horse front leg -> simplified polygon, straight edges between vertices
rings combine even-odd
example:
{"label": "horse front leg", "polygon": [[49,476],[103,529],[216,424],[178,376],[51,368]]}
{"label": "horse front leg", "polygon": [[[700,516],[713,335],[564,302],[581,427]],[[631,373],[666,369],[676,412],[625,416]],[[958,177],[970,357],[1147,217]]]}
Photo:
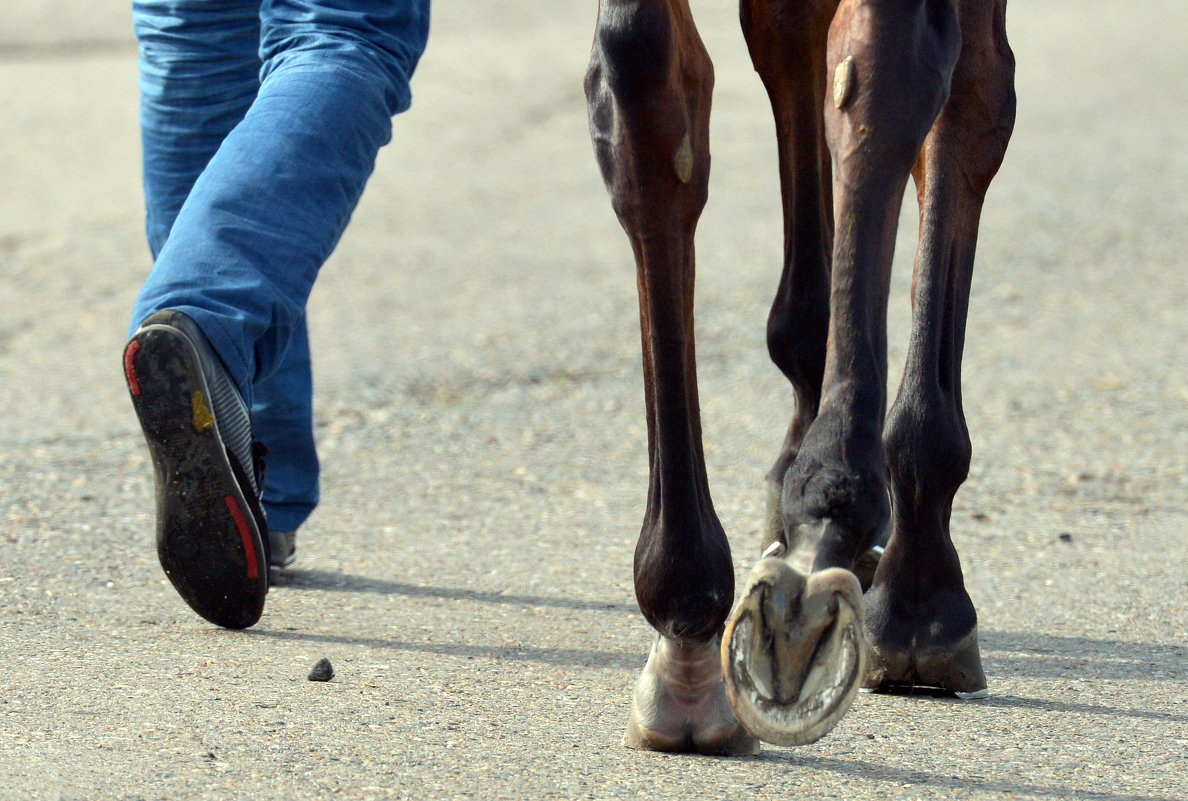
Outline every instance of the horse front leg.
{"label": "horse front leg", "polygon": [[861,587],[852,570],[885,533],[889,522],[888,475],[882,437],[886,402],[886,306],[897,222],[907,178],[929,130],[946,99],[960,43],[954,0],[841,0],[830,24],[825,54],[824,133],[832,156],[834,230],[827,344],[819,408],[783,478],[780,501],[782,534],[755,568],[726,629],[724,660],[730,697],[743,724],[765,740],[788,745],[812,742],[831,730],[845,713],[863,680],[867,664]]}
{"label": "horse front leg", "polygon": [[635,591],[642,613],[659,635],[636,687],[625,743],[635,748],[710,753],[754,753],[758,743],[739,726],[726,699],[719,655],[722,626],[733,602],[734,582],[730,548],[711,501],[702,448],[695,365],[693,318],[694,230],[706,198],[709,168],[708,129],[713,70],[685,0],[602,0],[586,86],[594,147],[615,211],[631,243],[637,267],[650,464],[650,481],[645,516],[635,554]]}
{"label": "horse front leg", "polygon": [[1005,36],[1005,0],[959,0],[962,51],[953,75],[950,97],[928,137],[913,171],[920,208],[920,240],[913,283],[913,326],[907,362],[899,393],[890,411],[884,437],[891,477],[893,532],[867,600],[866,624],[874,662],[867,680],[870,687],[929,686],[977,697],[987,689],[980,661],[975,610],[964,585],[961,566],[948,529],[953,498],[968,472],[972,451],[961,402],[961,359],[979,218],[984,196],[1003,158],[1014,121],[1013,58]]}

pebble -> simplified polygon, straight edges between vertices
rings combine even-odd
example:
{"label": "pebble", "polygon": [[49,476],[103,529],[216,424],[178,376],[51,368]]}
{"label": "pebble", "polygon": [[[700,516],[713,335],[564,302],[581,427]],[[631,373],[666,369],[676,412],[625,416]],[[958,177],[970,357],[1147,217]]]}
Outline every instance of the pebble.
{"label": "pebble", "polygon": [[332,665],[328,659],[322,657],[314,666],[308,675],[309,681],[329,682],[333,677],[334,673]]}

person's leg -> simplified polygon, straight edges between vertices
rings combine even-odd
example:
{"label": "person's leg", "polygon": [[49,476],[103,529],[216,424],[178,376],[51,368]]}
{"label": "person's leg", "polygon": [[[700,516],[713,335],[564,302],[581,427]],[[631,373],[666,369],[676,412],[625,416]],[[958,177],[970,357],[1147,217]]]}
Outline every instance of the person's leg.
{"label": "person's leg", "polygon": [[[203,437],[221,438],[225,420],[216,403],[212,419],[206,400],[224,372],[250,407],[258,389],[266,423],[291,418],[285,403],[305,404],[301,428],[308,434],[310,379],[304,336],[305,304],[318,271],[340,238],[373,167],[377,151],[391,136],[391,116],[409,105],[408,82],[428,35],[428,0],[355,2],[347,11],[317,1],[265,0],[260,9],[262,81],[251,107],[213,154],[179,210],[133,311],[134,336],[125,352],[125,372],[158,472],[158,541],[167,573],[193,608],[221,625],[252,625],[262,606],[266,583],[240,595],[231,611],[212,609],[246,559],[249,578],[265,532],[262,518],[208,501],[221,486],[230,494],[244,486],[245,458],[225,459],[200,475],[218,474],[218,487],[204,488],[202,500],[178,484],[179,467]],[[164,413],[180,422],[192,401],[191,425],[167,430],[155,425]],[[200,544],[217,540],[219,547],[190,558],[195,537]],[[294,445],[274,436],[273,448]],[[222,449],[202,447],[215,460]],[[183,574],[184,590],[169,566]],[[137,328],[148,317],[153,325]]]}
{"label": "person's leg", "polygon": [[[199,329],[180,315],[163,312],[134,334],[124,351],[124,375],[152,457],[157,486],[157,548],[163,569],[179,593],[196,612],[219,625],[238,628],[252,625],[260,615],[267,586],[267,551],[257,496],[248,411]],[[133,19],[139,47],[140,114],[147,238],[154,260],[161,251],[194,183],[229,131],[240,122],[254,99],[259,83],[259,0],[133,0]]]}
{"label": "person's leg", "polygon": [[409,79],[427,38],[428,1],[355,3],[350,11],[331,8],[326,3],[267,0],[261,7],[263,82],[245,118],[226,137],[189,194],[136,305],[133,326],[160,308],[181,310],[197,322],[223,360],[252,409],[254,429],[271,453],[264,502],[273,528],[295,530],[317,503],[317,461],[313,446],[309,405],[308,343],[304,339],[304,306],[318,270],[335,246],[361,194],[379,148],[391,137],[390,117],[410,105]]}
{"label": "person's leg", "polygon": [[[260,67],[260,0],[135,0],[134,19],[140,47],[141,124],[147,237],[154,258],[159,254],[194,183],[229,132],[241,121],[258,93]],[[299,325],[276,372],[253,388],[252,434],[269,448],[268,468],[262,492],[262,505],[270,522],[271,562],[282,567],[295,558],[295,531],[318,504],[319,467],[313,440],[308,337],[305,325]]]}

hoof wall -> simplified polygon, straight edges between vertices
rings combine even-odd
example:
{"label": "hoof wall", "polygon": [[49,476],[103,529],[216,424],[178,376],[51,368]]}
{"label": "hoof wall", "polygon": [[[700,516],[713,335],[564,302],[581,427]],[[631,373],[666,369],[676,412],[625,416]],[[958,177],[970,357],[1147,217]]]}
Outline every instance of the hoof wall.
{"label": "hoof wall", "polygon": [[864,683],[867,688],[880,692],[903,693],[933,690],[949,694],[963,700],[978,700],[988,696],[987,682],[982,668],[976,627],[951,647],[932,646],[927,648],[899,649],[873,644],[871,666]]}
{"label": "hoof wall", "polygon": [[658,636],[635,688],[632,707],[623,745],[629,748],[654,751],[729,756],[751,755],[759,752],[759,741],[740,726],[727,700],[720,665],[720,644],[717,639],[705,644],[684,645]]}
{"label": "hoof wall", "polygon": [[688,735],[674,737],[645,729],[637,722],[633,714],[622,742],[625,747],[640,750],[673,753],[686,753],[719,756],[751,756],[760,752],[759,740],[738,726],[733,732],[720,737],[712,737],[704,740]]}

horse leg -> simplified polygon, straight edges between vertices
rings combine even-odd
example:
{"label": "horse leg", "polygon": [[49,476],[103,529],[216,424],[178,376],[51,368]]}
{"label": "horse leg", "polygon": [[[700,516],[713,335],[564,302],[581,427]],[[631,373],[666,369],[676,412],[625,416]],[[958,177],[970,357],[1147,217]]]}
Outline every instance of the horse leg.
{"label": "horse leg", "polygon": [[889,521],[888,474],[882,439],[886,402],[886,303],[898,215],[907,178],[946,96],[961,42],[953,0],[841,0],[829,28],[825,63],[832,94],[823,104],[825,139],[833,156],[834,231],[828,335],[820,407],[783,479],[781,506],[782,535],[755,568],[727,626],[723,656],[729,695],[737,715],[749,731],[778,744],[808,743],[829,732],[845,712],[864,677],[866,661],[860,584],[851,569],[879,538]]}
{"label": "horse leg", "polygon": [[913,171],[921,211],[920,240],[913,283],[913,326],[904,378],[883,434],[891,477],[893,533],[866,601],[866,626],[874,654],[869,686],[924,685],[977,696],[987,688],[978,651],[975,611],[966,590],[949,529],[953,497],[969,471],[971,446],[961,403],[960,369],[978,223],[984,195],[1004,156],[1014,121],[1013,58],[1004,33],[1005,0],[959,0],[962,51],[952,78],[951,96],[930,133]]}
{"label": "horse leg", "polygon": [[694,229],[706,199],[709,167],[708,127],[713,77],[711,63],[695,28],[686,0],[602,0],[586,86],[593,144],[615,211],[631,242],[637,266],[651,478],[645,516],[635,554],[635,591],[643,615],[660,634],[637,684],[625,744],[640,749],[753,754],[758,743],[741,729],[726,700],[719,655],[720,634],[734,596],[733,568],[728,542],[712,506],[702,451],[693,337]]}
{"label": "horse leg", "polygon": [[802,440],[818,412],[824,370],[829,313],[830,269],[833,226],[830,164],[821,111],[826,86],[825,48],[829,25],[839,0],[809,0],[797,4],[773,0],[741,0],[740,19],[753,64],[769,95],[776,127],[784,227],[784,253],[781,277],[767,323],[767,346],[772,359],[792,385],[795,397],[794,413],[776,461],[766,477],[768,508],[763,549],[784,538],[780,504],[784,476],[798,454]]}

